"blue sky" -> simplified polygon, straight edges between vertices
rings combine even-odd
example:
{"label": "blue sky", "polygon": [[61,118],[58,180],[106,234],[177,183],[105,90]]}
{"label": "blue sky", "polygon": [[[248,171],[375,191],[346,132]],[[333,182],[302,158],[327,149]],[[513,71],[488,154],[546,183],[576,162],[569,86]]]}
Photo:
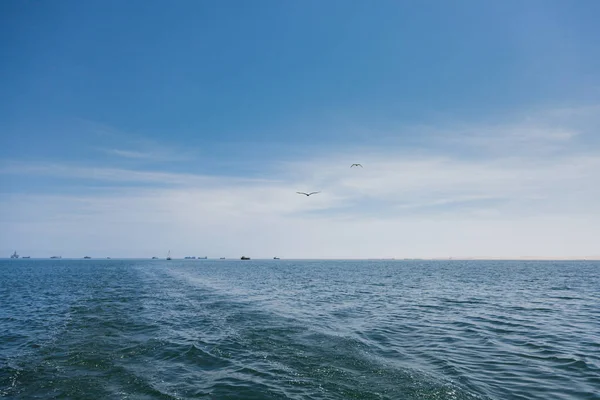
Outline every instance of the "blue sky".
{"label": "blue sky", "polygon": [[[596,1],[458,2],[338,1],[262,2],[132,1],[45,2],[8,0],[0,3],[0,43],[3,56],[0,65],[0,237],[2,253],[17,249],[32,254],[145,256],[165,253],[168,248],[180,255],[239,256],[326,257],[499,256],[579,256],[599,254],[590,236],[600,237],[597,200],[600,177],[600,53],[598,49],[600,4]],[[310,199],[294,194],[296,190],[322,190]],[[348,169],[352,162],[363,162],[363,170]]]}

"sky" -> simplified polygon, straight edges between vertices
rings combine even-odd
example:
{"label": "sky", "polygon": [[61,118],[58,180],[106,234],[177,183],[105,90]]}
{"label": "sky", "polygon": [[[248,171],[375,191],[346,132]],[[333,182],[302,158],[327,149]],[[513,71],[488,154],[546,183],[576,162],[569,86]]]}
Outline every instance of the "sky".
{"label": "sky", "polygon": [[[61,1],[5,0],[0,3],[0,257],[14,252],[35,257],[108,257],[186,256],[280,258],[600,257],[600,32],[598,1],[405,1],[195,1],[117,0]],[[321,191],[309,198],[296,191]]]}

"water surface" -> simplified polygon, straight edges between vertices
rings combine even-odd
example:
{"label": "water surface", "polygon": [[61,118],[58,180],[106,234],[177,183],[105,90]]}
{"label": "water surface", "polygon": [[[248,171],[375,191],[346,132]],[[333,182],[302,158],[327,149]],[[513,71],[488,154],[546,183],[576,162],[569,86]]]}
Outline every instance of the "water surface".
{"label": "water surface", "polygon": [[0,397],[20,399],[193,399],[600,399],[600,262],[363,261],[223,260],[0,260]]}

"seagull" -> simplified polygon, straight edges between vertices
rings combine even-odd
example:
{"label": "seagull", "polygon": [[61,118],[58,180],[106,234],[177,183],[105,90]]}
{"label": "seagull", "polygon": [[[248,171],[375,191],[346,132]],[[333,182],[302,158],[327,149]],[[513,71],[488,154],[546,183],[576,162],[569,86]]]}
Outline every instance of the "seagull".
{"label": "seagull", "polygon": [[351,168],[355,166],[360,166],[362,168],[364,167],[362,165],[358,163],[355,163],[351,165]]}
{"label": "seagull", "polygon": [[296,193],[305,195],[307,196],[311,196],[309,195],[320,193],[320,191],[318,192],[313,192],[309,193],[301,192],[296,192]]}

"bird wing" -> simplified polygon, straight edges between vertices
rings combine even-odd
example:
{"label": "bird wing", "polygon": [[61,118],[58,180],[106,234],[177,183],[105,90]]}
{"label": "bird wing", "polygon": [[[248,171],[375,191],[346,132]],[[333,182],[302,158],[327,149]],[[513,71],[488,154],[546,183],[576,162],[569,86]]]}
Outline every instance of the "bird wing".
{"label": "bird wing", "polygon": [[302,192],[297,192],[295,193],[307,195],[309,194]]}
{"label": "bird wing", "polygon": [[310,195],[320,193],[320,191],[316,192],[312,192],[307,195]]}

